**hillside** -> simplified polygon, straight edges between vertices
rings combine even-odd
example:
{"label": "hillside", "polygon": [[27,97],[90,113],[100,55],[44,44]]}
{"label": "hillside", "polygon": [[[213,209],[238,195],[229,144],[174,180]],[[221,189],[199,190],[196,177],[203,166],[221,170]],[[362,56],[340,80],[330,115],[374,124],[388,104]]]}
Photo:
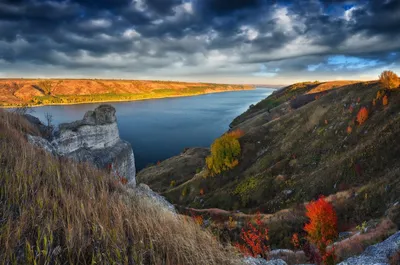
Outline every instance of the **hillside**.
{"label": "hillside", "polygon": [[[280,89],[264,100],[255,105],[234,120],[231,125],[232,130],[241,130],[245,134],[239,139],[241,151],[237,167],[212,177],[208,173],[204,162],[193,166],[192,171],[199,167],[204,167],[194,175],[185,175],[185,183],[172,187],[155,187],[174,204],[197,209],[219,208],[227,211],[226,218],[238,210],[250,214],[260,211],[268,216],[272,245],[280,247],[290,247],[290,237],[295,232],[301,232],[304,224],[304,203],[317,198],[321,195],[330,196],[338,214],[340,231],[345,231],[365,221],[390,215],[393,222],[400,226],[400,209],[399,205],[400,191],[400,144],[400,94],[398,90],[384,91],[378,81],[358,82],[299,83]],[[161,170],[167,161],[170,168],[172,159],[139,172],[138,179],[146,183],[148,172],[152,175],[151,187],[157,176],[165,183],[173,181],[177,172],[170,175]],[[357,121],[357,115],[362,107],[368,108],[368,116],[365,122],[361,124]],[[384,103],[384,93],[388,102]]]}
{"label": "hillside", "polygon": [[221,246],[208,231],[204,231],[191,219],[176,214],[156,204],[123,185],[107,172],[98,170],[86,164],[75,163],[65,158],[55,157],[38,148],[33,147],[27,142],[26,134],[38,136],[42,134],[24,118],[18,115],[0,110],[0,264],[152,264],[157,265],[196,264],[238,264],[238,259],[234,252]]}
{"label": "hillside", "polygon": [[201,83],[192,83],[161,81],[121,80],[80,79],[0,79],[0,107],[20,106],[25,105],[32,106],[58,104],[72,104],[94,102],[127,101],[171,97],[197,95],[201,94],[228,91],[252,89],[252,86],[242,85],[232,85]]}

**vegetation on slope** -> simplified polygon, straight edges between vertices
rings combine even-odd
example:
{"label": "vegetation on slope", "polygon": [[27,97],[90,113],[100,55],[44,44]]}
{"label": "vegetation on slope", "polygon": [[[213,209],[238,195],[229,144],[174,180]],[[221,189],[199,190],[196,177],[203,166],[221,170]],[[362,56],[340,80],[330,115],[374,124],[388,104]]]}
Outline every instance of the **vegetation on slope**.
{"label": "vegetation on slope", "polygon": [[105,172],[97,170],[86,164],[79,164],[60,158],[56,158],[28,144],[25,138],[25,133],[39,135],[39,132],[20,116],[0,110],[0,264],[167,264],[171,265],[182,264],[235,264],[235,255],[221,246],[210,233],[202,230],[192,220],[172,213],[136,196]]}
{"label": "vegetation on slope", "polygon": [[[251,213],[258,211],[277,217],[270,218],[268,227],[272,245],[276,247],[290,247],[290,238],[294,232],[301,232],[304,224],[304,202],[317,199],[320,195],[331,196],[336,209],[339,221],[339,231],[344,231],[365,221],[389,215],[393,222],[400,226],[400,208],[397,203],[400,196],[400,160],[400,148],[398,141],[400,134],[400,91],[396,89],[387,89],[379,82],[331,82],[327,85],[318,83],[296,84],[280,90],[265,99],[237,118],[232,124],[233,129],[241,129],[246,133],[239,139],[241,151],[238,165],[229,171],[224,171],[212,178],[203,178],[198,174],[188,181],[163,193],[171,202],[188,207],[208,209],[218,208],[230,211],[240,211]],[[199,190],[204,190],[203,194],[199,195]]]}
{"label": "vegetation on slope", "polygon": [[210,84],[206,83],[186,83],[180,82],[158,81],[122,80],[93,80],[51,79],[47,80],[39,79],[0,79],[0,106],[16,106],[27,105],[31,106],[40,105],[63,104],[71,104],[97,102],[126,101],[171,97],[198,95],[207,93],[238,90],[251,89],[251,86],[239,85]]}
{"label": "vegetation on slope", "polygon": [[206,158],[206,162],[209,172],[213,176],[234,168],[239,163],[238,158],[240,157],[241,149],[240,144],[238,139],[243,136],[243,132],[241,130],[237,130],[225,134],[218,138],[214,142],[211,146],[211,154]]}

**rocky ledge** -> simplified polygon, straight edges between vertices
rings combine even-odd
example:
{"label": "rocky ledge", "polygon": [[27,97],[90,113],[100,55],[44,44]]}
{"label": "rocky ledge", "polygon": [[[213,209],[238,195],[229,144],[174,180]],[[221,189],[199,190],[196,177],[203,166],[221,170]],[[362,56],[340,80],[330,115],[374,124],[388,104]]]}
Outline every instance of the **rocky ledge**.
{"label": "rocky ledge", "polygon": [[[338,264],[339,265],[380,265],[399,264],[397,263],[391,263],[390,258],[400,251],[400,232],[398,232],[382,242],[369,247],[364,251],[364,253],[359,256],[350,258]],[[396,262],[398,261],[393,261]]]}
{"label": "rocky ledge", "polygon": [[[28,140],[35,145],[38,146],[55,155],[68,157],[80,162],[88,162],[93,164],[100,168],[107,168],[113,171],[115,175],[126,178],[131,186],[136,186],[136,173],[134,155],[131,145],[119,137],[115,108],[110,105],[101,105],[93,111],[88,111],[81,120],[70,123],[60,124],[48,139],[40,137],[28,135]],[[36,118],[29,116],[28,120],[36,126],[42,131],[44,125]]]}

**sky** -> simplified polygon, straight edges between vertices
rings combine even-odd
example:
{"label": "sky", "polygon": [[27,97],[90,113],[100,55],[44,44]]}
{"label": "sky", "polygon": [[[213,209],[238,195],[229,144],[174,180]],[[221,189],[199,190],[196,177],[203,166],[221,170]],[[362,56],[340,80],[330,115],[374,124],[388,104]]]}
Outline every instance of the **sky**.
{"label": "sky", "polygon": [[356,80],[367,80],[376,79],[381,71],[389,69],[400,74],[400,0],[361,0],[357,1],[337,0],[302,0],[296,1],[262,0],[0,0],[0,78],[18,77],[63,78],[105,78],[195,81],[224,83],[287,84],[300,81],[316,81],[349,79]]}

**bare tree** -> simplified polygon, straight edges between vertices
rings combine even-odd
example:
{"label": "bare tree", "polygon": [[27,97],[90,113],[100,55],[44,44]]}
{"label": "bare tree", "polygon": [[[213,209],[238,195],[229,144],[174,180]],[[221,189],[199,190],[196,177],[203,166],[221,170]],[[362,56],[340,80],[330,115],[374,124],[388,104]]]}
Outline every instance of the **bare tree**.
{"label": "bare tree", "polygon": [[52,122],[53,122],[53,115],[49,113],[45,113],[45,117],[47,129],[47,137],[51,138],[54,128],[54,126]]}

